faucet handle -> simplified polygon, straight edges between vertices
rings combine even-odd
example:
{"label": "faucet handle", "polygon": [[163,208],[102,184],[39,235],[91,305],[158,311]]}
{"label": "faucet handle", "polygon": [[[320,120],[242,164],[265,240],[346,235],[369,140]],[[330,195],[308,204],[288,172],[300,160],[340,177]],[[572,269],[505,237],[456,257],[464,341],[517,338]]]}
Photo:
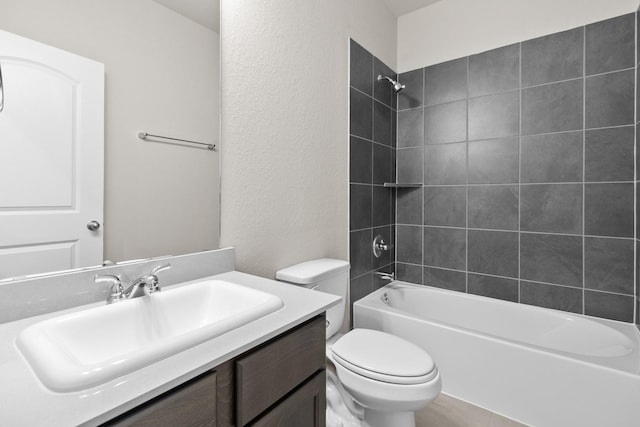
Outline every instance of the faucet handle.
{"label": "faucet handle", "polygon": [[94,282],[97,283],[110,283],[113,285],[111,286],[117,285],[121,285],[121,278],[120,276],[112,275],[100,275],[96,274],[94,277]]}
{"label": "faucet handle", "polygon": [[94,283],[111,283],[111,289],[110,294],[107,300],[107,305],[120,300],[124,298],[123,291],[124,291],[121,280],[121,276],[111,275],[94,275]]}
{"label": "faucet handle", "polygon": [[149,294],[160,291],[161,289],[158,283],[158,279],[157,274],[163,271],[170,269],[171,267],[170,262],[165,264],[154,267],[151,271],[150,274],[146,276],[150,279],[145,283],[145,294]]}
{"label": "faucet handle", "polygon": [[165,263],[167,264],[157,266],[152,269],[150,274],[153,275],[157,275],[157,273],[167,270],[171,268],[171,264],[169,263]]}

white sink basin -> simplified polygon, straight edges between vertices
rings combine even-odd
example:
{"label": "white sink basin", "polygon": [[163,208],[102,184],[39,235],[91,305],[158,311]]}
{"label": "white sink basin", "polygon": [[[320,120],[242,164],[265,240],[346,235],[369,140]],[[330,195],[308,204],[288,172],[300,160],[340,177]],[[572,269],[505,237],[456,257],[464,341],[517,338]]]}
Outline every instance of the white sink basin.
{"label": "white sink basin", "polygon": [[223,334],[284,307],[283,301],[277,296],[221,280],[209,280],[146,296],[65,315],[40,322],[30,326],[21,332],[17,339],[17,346],[44,385],[54,391],[77,391],[106,382]]}

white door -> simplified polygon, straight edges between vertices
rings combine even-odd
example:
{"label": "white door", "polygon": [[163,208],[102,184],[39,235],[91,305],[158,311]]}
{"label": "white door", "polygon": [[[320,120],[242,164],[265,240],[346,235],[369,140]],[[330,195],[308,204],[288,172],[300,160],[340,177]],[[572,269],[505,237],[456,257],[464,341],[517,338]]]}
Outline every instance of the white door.
{"label": "white door", "polygon": [[[0,30],[0,72],[2,77],[0,99],[0,278],[101,264],[103,257],[103,169],[104,121],[104,66],[97,62]],[[96,230],[89,230],[88,225],[92,220],[101,226]]]}

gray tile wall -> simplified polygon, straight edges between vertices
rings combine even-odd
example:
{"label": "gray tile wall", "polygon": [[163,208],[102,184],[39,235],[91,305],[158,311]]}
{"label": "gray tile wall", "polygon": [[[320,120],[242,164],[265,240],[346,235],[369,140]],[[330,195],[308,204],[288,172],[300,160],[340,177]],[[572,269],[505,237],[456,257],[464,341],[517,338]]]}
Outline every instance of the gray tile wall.
{"label": "gray tile wall", "polygon": [[640,77],[638,73],[640,62],[640,31],[637,30],[640,28],[640,11],[636,15],[636,122],[635,129],[636,155],[635,159],[636,169],[635,175],[636,183],[636,226],[635,237],[636,241],[635,276],[636,284],[635,291],[636,299],[635,304],[636,308],[635,317],[636,326],[640,329],[640,254],[638,253],[640,234],[638,228],[640,216],[640,186],[638,181],[640,181],[640,171],[637,170],[640,164],[640,151],[637,146],[638,136],[640,129],[640,81]]}
{"label": "gray tile wall", "polygon": [[[396,73],[352,39],[350,45],[350,260],[351,266],[350,297],[351,303],[385,284],[373,273],[377,271],[394,272],[395,254],[393,250],[386,252],[379,258],[373,256],[372,245],[373,237],[380,233],[386,243],[392,244],[395,239],[395,189],[383,187],[385,182],[395,182],[396,170],[396,98],[388,81],[378,82],[376,77],[380,74],[396,79]],[[422,83],[421,79],[410,83],[414,89]],[[400,134],[399,139],[403,141],[412,136]]]}
{"label": "gray tile wall", "polygon": [[[401,74],[398,79],[408,87],[398,95],[397,108],[398,137],[397,164],[399,181],[424,183],[422,188],[397,189],[396,271],[400,280],[633,323],[637,290],[634,282],[635,202],[634,176],[636,65],[636,14],[627,15]],[[364,127],[372,126],[363,117]]]}

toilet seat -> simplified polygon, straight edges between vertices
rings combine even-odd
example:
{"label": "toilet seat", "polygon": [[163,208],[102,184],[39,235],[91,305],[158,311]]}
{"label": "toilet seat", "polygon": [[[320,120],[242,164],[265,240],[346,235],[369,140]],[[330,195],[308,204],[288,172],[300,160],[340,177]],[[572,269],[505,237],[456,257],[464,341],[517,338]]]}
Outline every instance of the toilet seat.
{"label": "toilet seat", "polygon": [[357,328],[344,335],[333,344],[331,352],[335,363],[354,373],[373,380],[396,384],[425,384],[438,376],[438,372],[432,359],[426,351],[416,345],[396,336],[383,332],[374,330]]}

